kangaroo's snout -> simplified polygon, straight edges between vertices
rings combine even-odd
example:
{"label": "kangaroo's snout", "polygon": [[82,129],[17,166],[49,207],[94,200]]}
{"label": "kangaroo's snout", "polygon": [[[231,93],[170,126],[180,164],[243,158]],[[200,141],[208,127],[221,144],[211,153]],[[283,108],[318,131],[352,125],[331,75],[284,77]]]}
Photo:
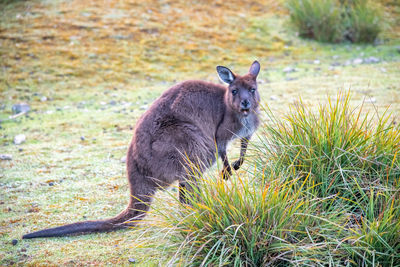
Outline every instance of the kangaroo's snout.
{"label": "kangaroo's snout", "polygon": [[251,107],[251,102],[247,99],[245,99],[241,101],[241,109],[246,110],[250,109]]}

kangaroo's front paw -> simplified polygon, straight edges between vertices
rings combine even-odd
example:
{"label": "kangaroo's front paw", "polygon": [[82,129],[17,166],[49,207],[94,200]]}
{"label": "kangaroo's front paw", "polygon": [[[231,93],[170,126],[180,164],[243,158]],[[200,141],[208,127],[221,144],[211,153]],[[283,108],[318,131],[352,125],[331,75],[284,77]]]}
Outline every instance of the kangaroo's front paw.
{"label": "kangaroo's front paw", "polygon": [[222,171],[222,175],[224,180],[228,180],[230,177],[232,173],[231,168],[229,167],[227,168],[226,168]]}
{"label": "kangaroo's front paw", "polygon": [[243,162],[243,160],[238,159],[240,160],[235,161],[233,165],[232,165],[234,169],[234,170],[238,170],[242,164]]}

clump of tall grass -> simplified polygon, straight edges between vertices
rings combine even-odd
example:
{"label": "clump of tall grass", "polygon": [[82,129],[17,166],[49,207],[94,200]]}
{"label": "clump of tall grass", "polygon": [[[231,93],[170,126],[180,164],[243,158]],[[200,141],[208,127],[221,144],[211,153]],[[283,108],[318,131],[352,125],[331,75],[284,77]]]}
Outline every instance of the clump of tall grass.
{"label": "clump of tall grass", "polygon": [[350,108],[350,93],[338,94],[336,101],[329,98],[326,105],[321,104],[315,111],[300,100],[293,105],[288,113],[281,117],[277,117],[267,108],[265,112],[270,121],[264,126],[260,142],[253,151],[254,159],[258,172],[268,172],[272,169],[276,172],[287,170],[303,178],[298,180],[311,189],[305,192],[321,198],[329,198],[333,200],[320,206],[322,217],[329,212],[345,212],[346,223],[341,225],[345,230],[346,241],[338,246],[346,249],[349,262],[361,266],[381,265],[386,266],[398,266],[400,262],[400,126],[394,124],[390,114],[379,115],[377,111],[372,114],[364,111],[363,104],[358,108]]}
{"label": "clump of tall grass", "polygon": [[287,4],[290,14],[291,23],[297,28],[300,36],[313,39],[324,42],[340,42],[347,40],[355,43],[366,42],[373,42],[381,31],[383,26],[383,10],[381,6],[375,2],[370,0],[292,0],[288,0]]}
{"label": "clump of tall grass", "polygon": [[[323,200],[304,195],[302,189],[304,182],[300,185],[296,179],[289,181],[280,176],[284,174],[273,174],[268,177],[258,176],[264,181],[260,182],[252,177],[237,177],[230,182],[225,181],[218,177],[208,177],[200,180],[199,187],[189,201],[190,205],[182,205],[178,212],[163,212],[163,216],[174,226],[174,235],[179,236],[181,245],[172,263],[180,259],[184,265],[205,266],[260,266],[298,264],[317,264],[328,262],[339,264],[344,260],[343,251],[336,248],[340,238],[338,226],[342,214],[325,214],[325,218],[320,218],[318,205]],[[338,223],[330,223],[331,219]]]}
{"label": "clump of tall grass", "polygon": [[343,15],[344,17],[345,28],[346,32],[345,33],[344,38],[354,43],[358,43],[362,42],[367,43],[372,43],[376,39],[378,35],[381,31],[383,26],[383,10],[381,6],[374,1],[364,0],[341,0],[345,2],[344,7],[346,11]]}
{"label": "clump of tall grass", "polygon": [[301,1],[295,0],[288,0],[287,4],[290,14],[291,21],[296,27],[300,36],[313,39],[324,42],[338,42],[342,40],[344,28],[344,24],[338,23],[341,19],[341,10],[335,1],[329,0],[305,0]]}
{"label": "clump of tall grass", "polygon": [[264,128],[263,146],[259,146],[260,153],[257,158],[261,167],[269,162],[276,165],[290,168],[296,173],[301,174],[305,177],[310,173],[310,185],[317,185],[316,194],[321,197],[326,197],[337,194],[342,198],[354,200],[359,200],[359,193],[353,190],[358,184],[362,187],[399,184],[400,170],[400,128],[392,123],[390,114],[383,114],[363,115],[363,106],[357,109],[352,109],[349,104],[350,94],[339,94],[335,103],[329,97],[327,105],[320,105],[316,113],[301,101],[292,106],[288,114],[282,118],[277,117],[269,110],[265,110],[270,121]]}

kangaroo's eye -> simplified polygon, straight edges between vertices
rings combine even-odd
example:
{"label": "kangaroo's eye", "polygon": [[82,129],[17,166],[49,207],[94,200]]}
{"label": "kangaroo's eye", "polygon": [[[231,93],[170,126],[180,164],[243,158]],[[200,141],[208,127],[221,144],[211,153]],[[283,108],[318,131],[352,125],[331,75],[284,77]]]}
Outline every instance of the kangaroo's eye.
{"label": "kangaroo's eye", "polygon": [[250,91],[251,93],[255,93],[256,89],[255,88],[251,88]]}
{"label": "kangaroo's eye", "polygon": [[232,89],[232,94],[235,95],[238,93],[238,90],[234,89],[233,91]]}

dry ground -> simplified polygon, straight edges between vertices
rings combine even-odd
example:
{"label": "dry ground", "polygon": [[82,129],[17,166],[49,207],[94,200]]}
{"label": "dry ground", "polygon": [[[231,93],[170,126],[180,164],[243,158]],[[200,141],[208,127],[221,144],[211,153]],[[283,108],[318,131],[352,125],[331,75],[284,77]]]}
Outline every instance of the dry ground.
{"label": "dry ground", "polygon": [[[12,161],[0,161],[0,265],[130,265],[128,258],[135,258],[140,266],[164,265],[175,250],[177,245],[170,242],[157,215],[149,216],[147,224],[133,230],[73,237],[30,240],[21,240],[22,233],[81,220],[113,216],[123,208],[127,199],[125,167],[120,158],[124,156],[137,119],[158,95],[176,82],[193,78],[218,82],[215,70],[215,65],[225,65],[240,73],[244,73],[255,58],[261,62],[260,89],[263,99],[274,111],[281,112],[300,96],[311,105],[324,102],[326,95],[334,95],[341,90],[352,91],[354,105],[360,105],[365,98],[367,108],[383,111],[388,107],[396,121],[400,121],[400,49],[398,20],[391,19],[391,27],[385,28],[380,45],[322,44],[297,38],[287,23],[288,17],[282,3],[270,0],[262,1],[154,1],[113,0],[101,1],[62,1],[35,0],[31,1],[0,1],[0,154],[12,154]],[[33,108],[27,116],[10,119],[12,104],[26,102]],[[167,193],[159,193],[154,204],[156,210],[160,202],[171,201],[171,209],[175,206],[170,194],[178,194],[174,188]],[[399,7],[392,1],[386,1],[387,17],[399,16]],[[27,136],[26,143],[17,146],[13,144],[14,136],[21,133]],[[372,57],[379,59],[378,63],[367,63]],[[287,67],[295,68],[293,72],[284,72]],[[11,244],[12,239],[19,240],[15,246]],[[238,152],[233,149],[231,155]]]}

